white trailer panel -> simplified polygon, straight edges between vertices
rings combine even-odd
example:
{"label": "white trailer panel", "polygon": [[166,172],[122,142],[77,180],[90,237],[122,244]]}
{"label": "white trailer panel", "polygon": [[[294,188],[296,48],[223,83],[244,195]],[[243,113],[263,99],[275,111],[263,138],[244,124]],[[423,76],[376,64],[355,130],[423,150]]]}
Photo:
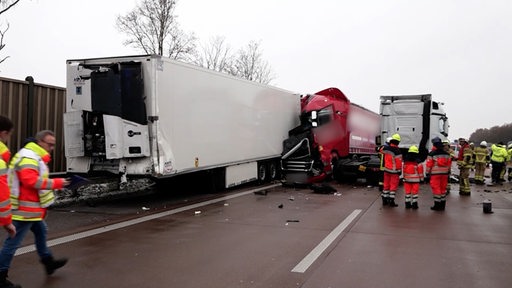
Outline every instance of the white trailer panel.
{"label": "white trailer panel", "polygon": [[[282,143],[288,136],[288,131],[298,125],[300,110],[300,95],[274,87],[260,84],[221,73],[154,55],[136,56],[68,60],[67,111],[69,122],[78,127],[76,114],[83,118],[84,127],[66,135],[66,157],[88,159],[81,161],[68,161],[68,172],[77,169],[72,163],[79,163],[82,170],[85,162],[91,162],[90,169],[133,174],[145,174],[157,177],[163,177],[207,169],[224,168],[233,165],[281,157]],[[75,139],[93,138],[88,142]],[[97,127],[101,128],[101,132],[96,134]]]}

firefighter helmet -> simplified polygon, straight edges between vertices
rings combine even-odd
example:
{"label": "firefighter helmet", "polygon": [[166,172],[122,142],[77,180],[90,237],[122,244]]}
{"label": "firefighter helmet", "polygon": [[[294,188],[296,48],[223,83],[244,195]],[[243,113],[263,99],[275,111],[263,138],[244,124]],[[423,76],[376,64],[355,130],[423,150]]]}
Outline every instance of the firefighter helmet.
{"label": "firefighter helmet", "polygon": [[481,141],[480,146],[485,147],[487,147],[487,143],[484,139],[484,141]]}
{"label": "firefighter helmet", "polygon": [[447,143],[449,146],[450,142],[449,139],[446,139],[442,140],[442,143],[446,145]]}
{"label": "firefighter helmet", "polygon": [[392,137],[387,137],[386,139],[386,143],[390,143],[390,142],[392,139]]}
{"label": "firefighter helmet", "polygon": [[401,141],[401,138],[399,134],[397,133],[396,133],[391,136],[392,140],[395,140],[399,142]]}
{"label": "firefighter helmet", "polygon": [[411,146],[410,147],[408,151],[410,153],[419,153],[419,150],[417,146],[413,145]]}
{"label": "firefighter helmet", "polygon": [[509,145],[508,143],[507,149],[512,149],[512,143],[510,143]]}
{"label": "firefighter helmet", "polygon": [[462,137],[458,139],[459,143],[462,142],[466,142],[466,139]]}

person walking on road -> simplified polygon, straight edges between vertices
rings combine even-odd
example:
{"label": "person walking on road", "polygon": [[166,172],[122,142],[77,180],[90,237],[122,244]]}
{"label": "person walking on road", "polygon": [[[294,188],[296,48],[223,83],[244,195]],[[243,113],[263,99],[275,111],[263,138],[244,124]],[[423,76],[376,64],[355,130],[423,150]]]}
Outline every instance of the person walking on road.
{"label": "person walking on road", "polygon": [[10,137],[14,128],[14,124],[9,118],[0,115],[0,224],[6,230],[10,237],[14,237],[16,233],[16,229],[12,223],[11,211],[10,196],[10,190],[8,186],[7,178],[8,164],[10,160],[11,152],[5,144]]}
{"label": "person walking on road", "polygon": [[[11,153],[5,143],[6,143],[12,133],[14,127],[13,123],[9,118],[0,115],[0,225],[2,225],[7,232],[10,238],[16,237],[16,228],[12,222],[11,208],[10,195],[10,191],[7,180],[8,162],[9,164]],[[7,279],[7,273],[0,273],[0,287],[20,287],[19,285],[15,285]]]}
{"label": "person walking on road", "polygon": [[398,146],[401,140],[400,134],[393,134],[390,141],[389,145],[384,147],[382,151],[384,158],[384,167],[383,190],[382,195],[383,201],[383,205],[387,205],[391,207],[395,207],[399,206],[395,203],[396,190],[397,191],[399,185],[402,166],[402,157],[401,152]]}
{"label": "person walking on road", "polygon": [[444,149],[441,139],[438,136],[431,140],[434,146],[431,152],[428,154],[426,162],[426,171],[427,175],[430,179],[430,185],[432,190],[434,201],[434,206],[431,207],[431,210],[438,211],[444,211],[446,206],[446,190],[448,182],[449,172],[451,167],[452,161],[450,154]]}
{"label": "person walking on road", "polygon": [[424,170],[423,166],[420,162],[419,154],[419,150],[417,146],[413,145],[409,147],[408,153],[404,157],[403,172],[403,176],[405,196],[405,209],[418,209],[418,195],[420,183],[424,180]]}
{"label": "person walking on road", "polygon": [[55,134],[49,130],[42,130],[35,135],[36,142],[29,142],[15,154],[9,165],[8,179],[11,191],[12,220],[17,232],[15,236],[6,239],[0,252],[0,288],[9,287],[21,287],[10,282],[6,279],[12,261],[16,251],[29,230],[34,234],[36,249],[41,262],[44,266],[47,275],[53,274],[55,270],[67,264],[68,259],[55,259],[47,245],[47,227],[44,220],[47,213],[47,208],[56,200],[52,189],[60,189],[68,185],[69,181],[64,178],[49,178],[49,170],[47,165],[51,158],[50,154],[56,145]]}
{"label": "person walking on road", "polygon": [[470,170],[473,164],[472,165],[473,156],[473,152],[469,144],[465,138],[459,138],[459,142],[460,148],[457,160],[457,165],[459,169],[459,195],[470,195],[471,191],[469,179]]}
{"label": "person walking on road", "polygon": [[491,160],[492,170],[491,172],[492,184],[501,185],[502,183],[500,175],[502,171],[505,164],[505,162],[508,156],[508,153],[505,147],[503,142],[500,141],[499,143],[491,145]]}
{"label": "person walking on road", "polygon": [[475,173],[474,180],[475,178],[475,183],[479,185],[483,185],[485,180],[484,178],[485,170],[487,166],[490,162],[490,158],[488,149],[487,148],[487,142],[485,141],[481,141],[480,145],[474,149],[474,153]]}

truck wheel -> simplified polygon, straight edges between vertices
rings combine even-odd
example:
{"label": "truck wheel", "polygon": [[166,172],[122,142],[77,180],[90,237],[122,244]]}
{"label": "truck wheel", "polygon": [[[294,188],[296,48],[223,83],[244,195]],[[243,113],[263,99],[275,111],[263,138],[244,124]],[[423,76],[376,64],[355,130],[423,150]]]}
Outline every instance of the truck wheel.
{"label": "truck wheel", "polygon": [[258,182],[261,183],[265,183],[267,180],[267,167],[266,163],[262,162],[258,163],[258,173],[257,171],[258,178]]}

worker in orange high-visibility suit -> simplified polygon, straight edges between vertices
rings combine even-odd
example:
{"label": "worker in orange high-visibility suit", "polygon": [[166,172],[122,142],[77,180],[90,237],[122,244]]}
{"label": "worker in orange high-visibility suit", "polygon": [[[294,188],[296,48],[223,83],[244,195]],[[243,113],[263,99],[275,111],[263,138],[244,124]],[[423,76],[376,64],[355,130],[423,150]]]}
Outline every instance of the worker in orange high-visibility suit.
{"label": "worker in orange high-visibility suit", "polygon": [[[13,122],[8,118],[0,115],[0,225],[3,226],[11,237],[14,237],[16,233],[16,229],[12,223],[11,209],[10,196],[10,190],[8,186],[7,180],[8,164],[9,163],[11,154],[8,148],[5,144],[9,138],[12,133],[14,126]],[[0,281],[1,284],[1,278]]]}
{"label": "worker in orange high-visibility suit", "polygon": [[[51,159],[50,153],[55,149],[56,141],[54,133],[48,130],[44,130],[37,133],[34,142],[29,142],[12,157],[9,165],[8,180],[11,191],[12,217],[13,224],[16,228],[16,236],[4,240],[0,255],[0,281],[5,280],[13,258],[27,233],[31,231],[34,236],[35,245],[40,261],[44,266],[47,275],[51,275],[58,269],[67,263],[68,259],[54,259],[52,253],[47,244],[47,226],[44,220],[47,214],[47,208],[56,200],[52,189],[60,189],[70,184],[70,180],[63,178],[50,178],[48,164]],[[20,287],[15,285],[7,286],[3,287]]]}
{"label": "worker in orange high-visibility suit", "polygon": [[413,145],[409,148],[408,153],[404,157],[403,172],[403,176],[405,196],[405,209],[418,209],[418,195],[420,183],[424,180],[424,171],[423,164],[420,163],[419,150],[417,146]]}
{"label": "worker in orange high-visibility suit", "polygon": [[391,140],[391,137],[388,137],[383,145],[376,147],[376,151],[377,151],[379,156],[380,162],[379,180],[379,184],[378,182],[379,188],[380,193],[381,191],[381,196],[383,200],[383,204],[386,205],[387,205],[386,201],[382,192],[383,190],[383,181],[384,161],[384,157],[383,148],[388,145],[389,145],[389,141]]}
{"label": "worker in orange high-visibility suit", "polygon": [[[8,233],[11,239],[16,236],[16,228],[12,222],[10,195],[10,191],[7,178],[8,172],[8,163],[9,163],[11,154],[8,148],[5,144],[12,133],[14,126],[12,121],[8,118],[0,115],[0,224]],[[0,287],[21,287],[12,283],[7,278],[7,272],[0,272]]]}
{"label": "worker in orange high-visibility suit", "polygon": [[391,207],[395,207],[399,206],[395,203],[396,190],[397,191],[399,185],[402,166],[402,157],[401,152],[398,146],[401,140],[400,134],[393,134],[390,141],[389,145],[384,147],[382,151],[384,158],[384,169],[383,188],[382,195],[383,201],[383,205],[387,205]]}
{"label": "worker in orange high-visibility suit", "polygon": [[439,137],[435,137],[432,141],[434,147],[427,157],[426,164],[426,172],[430,179],[430,184],[434,200],[434,205],[430,208],[435,211],[444,211],[446,204],[446,191],[452,160],[450,155],[443,147],[443,143]]}

